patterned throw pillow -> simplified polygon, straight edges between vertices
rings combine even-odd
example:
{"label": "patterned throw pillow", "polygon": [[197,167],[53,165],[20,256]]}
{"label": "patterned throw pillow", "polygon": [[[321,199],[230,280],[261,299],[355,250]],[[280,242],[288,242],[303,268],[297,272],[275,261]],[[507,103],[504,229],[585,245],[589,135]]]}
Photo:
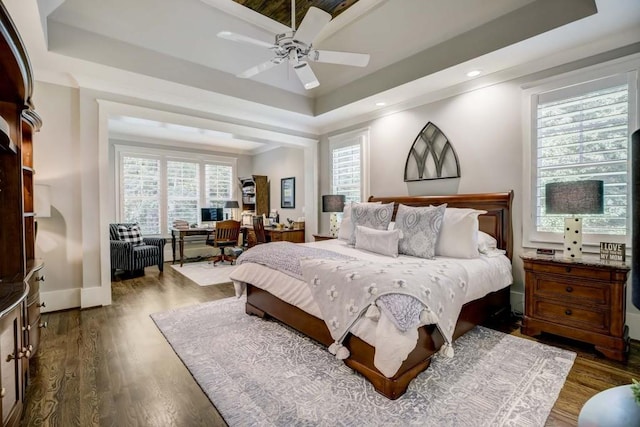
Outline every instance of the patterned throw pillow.
{"label": "patterned throw pillow", "polygon": [[[338,235],[338,239],[343,240],[350,241],[352,236],[355,229],[352,222],[351,217],[351,207],[354,202],[346,203],[343,211],[342,220],[339,228]],[[382,202],[362,202],[364,203],[368,203],[380,205]]]}
{"label": "patterned throw pillow", "polygon": [[437,206],[421,207],[411,207],[400,204],[396,213],[395,228],[401,230],[403,235],[399,242],[399,253],[422,258],[433,259],[435,255],[435,249],[447,204]]}
{"label": "patterned throw pillow", "polygon": [[387,230],[388,226],[391,221],[393,215],[394,203],[393,202],[386,204],[358,203],[352,203],[351,212],[352,230],[350,238],[348,242],[351,245],[355,245],[356,241],[356,235],[355,231],[357,226],[362,226],[379,230]]}
{"label": "patterned throw pillow", "polygon": [[385,230],[377,230],[361,226],[356,226],[356,239],[355,248],[364,250],[388,256],[397,257],[398,255],[398,243],[401,235],[402,235],[400,230],[393,230],[389,231]]}
{"label": "patterned throw pillow", "polygon": [[118,225],[118,232],[120,240],[131,243],[135,246],[143,244],[143,240],[140,228],[138,224],[130,226],[122,225]]}

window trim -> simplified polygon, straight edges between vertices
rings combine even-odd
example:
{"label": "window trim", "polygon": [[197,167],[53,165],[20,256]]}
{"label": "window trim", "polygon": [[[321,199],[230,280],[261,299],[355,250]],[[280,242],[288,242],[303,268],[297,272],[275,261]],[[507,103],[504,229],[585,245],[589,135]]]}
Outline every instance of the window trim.
{"label": "window trim", "polygon": [[124,193],[122,187],[122,159],[125,155],[160,160],[160,234],[151,236],[163,236],[167,235],[164,230],[168,230],[167,191],[167,161],[178,161],[189,162],[198,164],[200,179],[199,205],[204,206],[206,199],[204,190],[205,186],[204,178],[205,164],[215,164],[230,165],[232,169],[232,177],[231,200],[236,200],[238,196],[237,188],[233,183],[237,182],[238,173],[237,168],[238,158],[232,157],[161,149],[141,147],[130,145],[114,144],[115,156],[114,174],[115,206],[116,222],[122,222],[124,205],[123,201]]}
{"label": "window trim", "polygon": [[361,169],[360,180],[361,202],[367,201],[370,194],[370,180],[369,169],[370,155],[369,150],[370,132],[370,128],[367,127],[335,135],[329,136],[329,168],[330,174],[329,191],[333,192],[333,149],[356,145],[360,145],[361,153]]}
{"label": "window trim", "polygon": [[[536,183],[536,137],[537,107],[539,97],[547,92],[569,88],[573,86],[582,86],[596,80],[604,79],[626,74],[629,94],[629,136],[638,126],[638,120],[637,115],[640,110],[638,88],[638,71],[640,67],[640,59],[636,56],[631,59],[617,60],[591,67],[523,86],[522,101],[523,147],[523,173],[522,190],[523,194],[522,211],[522,247],[527,248],[545,247],[557,249],[563,249],[563,237],[561,233],[537,232],[536,227],[536,193],[533,188]],[[627,195],[629,202],[629,213],[627,219],[627,232],[625,236],[594,234],[588,234],[583,237],[584,252],[599,253],[599,241],[624,243],[631,249],[631,220],[632,216],[631,187],[629,179]],[[631,170],[631,155],[627,159],[629,173]]]}

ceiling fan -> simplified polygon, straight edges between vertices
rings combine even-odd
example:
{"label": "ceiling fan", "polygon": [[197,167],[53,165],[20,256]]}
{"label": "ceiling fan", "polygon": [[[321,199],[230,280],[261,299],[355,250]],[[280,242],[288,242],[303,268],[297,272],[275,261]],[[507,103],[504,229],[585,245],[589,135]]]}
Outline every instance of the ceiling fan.
{"label": "ceiling fan", "polygon": [[263,47],[273,51],[274,57],[267,61],[246,70],[236,76],[240,78],[248,78],[274,67],[286,61],[290,63],[299,79],[307,90],[317,87],[320,83],[309,65],[309,61],[363,67],[367,66],[370,56],[369,54],[322,50],[318,50],[313,47],[313,41],[324,27],[331,21],[331,14],[315,7],[310,7],[307,12],[299,27],[295,29],[295,0],[292,0],[292,24],[290,32],[275,35],[275,43],[270,43],[228,31],[222,31],[217,34],[218,37],[229,40]]}

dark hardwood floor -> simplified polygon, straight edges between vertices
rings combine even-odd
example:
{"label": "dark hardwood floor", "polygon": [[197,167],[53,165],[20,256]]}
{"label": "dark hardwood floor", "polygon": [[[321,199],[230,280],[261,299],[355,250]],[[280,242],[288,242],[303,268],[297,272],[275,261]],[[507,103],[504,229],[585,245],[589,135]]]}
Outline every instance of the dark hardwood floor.
{"label": "dark hardwood floor", "polygon": [[[30,362],[31,378],[22,422],[22,426],[217,426],[225,423],[156,327],[148,314],[233,296],[232,285],[200,287],[167,266],[161,275],[157,268],[147,268],[145,276],[112,282],[113,302],[111,306],[81,310],[77,309],[44,314],[42,319],[48,321],[48,328],[43,330],[39,352]],[[578,356],[547,422],[551,426],[576,425],[578,413],[586,400],[601,390],[631,382],[631,378],[640,379],[640,342],[632,341],[631,354],[627,364],[607,360],[597,354],[591,346],[546,335],[536,340],[576,351]],[[515,322],[506,331],[522,337]]]}

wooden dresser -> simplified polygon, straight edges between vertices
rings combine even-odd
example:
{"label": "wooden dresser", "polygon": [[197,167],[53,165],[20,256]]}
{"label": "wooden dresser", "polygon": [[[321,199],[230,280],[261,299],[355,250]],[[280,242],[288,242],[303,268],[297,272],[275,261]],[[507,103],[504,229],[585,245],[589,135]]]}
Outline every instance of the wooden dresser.
{"label": "wooden dresser", "polygon": [[596,349],[607,357],[620,361],[626,360],[629,348],[628,328],[625,324],[626,320],[626,282],[630,267],[622,262],[605,262],[594,256],[576,260],[529,254],[522,256],[525,272],[525,312],[522,329],[522,333],[531,336],[546,332],[594,344]]}

